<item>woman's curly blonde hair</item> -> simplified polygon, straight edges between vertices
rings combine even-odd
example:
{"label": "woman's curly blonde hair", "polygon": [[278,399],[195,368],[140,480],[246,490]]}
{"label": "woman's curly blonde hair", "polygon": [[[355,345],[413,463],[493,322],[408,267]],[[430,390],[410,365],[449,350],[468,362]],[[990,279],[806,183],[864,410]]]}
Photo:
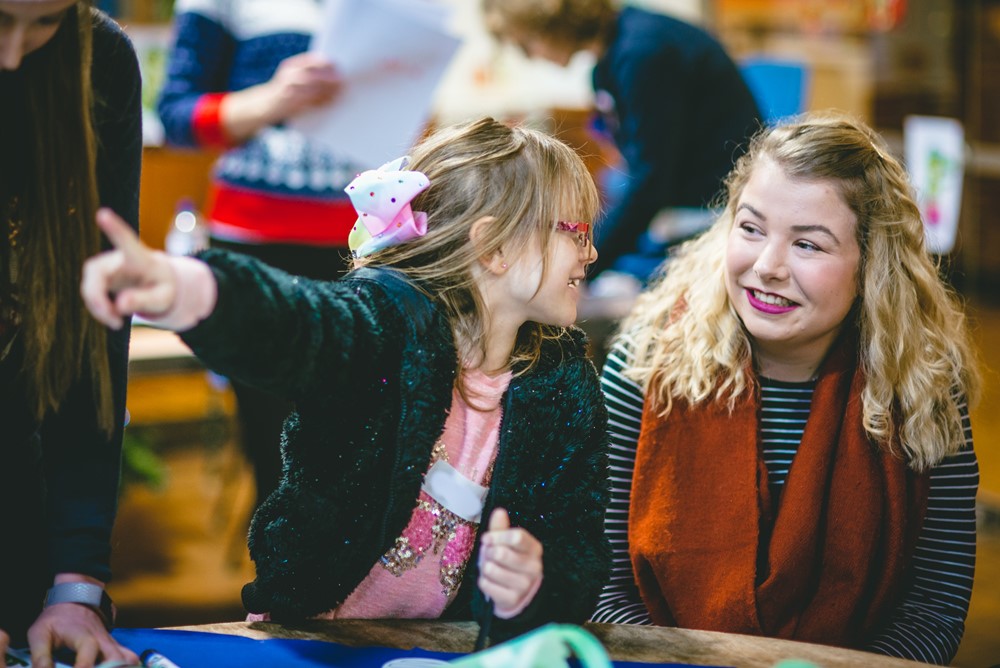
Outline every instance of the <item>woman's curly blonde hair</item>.
{"label": "woman's curly blonde hair", "polygon": [[676,398],[694,405],[704,401],[727,401],[731,407],[738,396],[754,390],[755,379],[747,374],[753,354],[751,342],[727,296],[725,284],[725,250],[740,196],[756,163],[764,157],[776,163],[790,178],[833,181],[857,220],[856,232],[861,254],[857,277],[859,296],[850,316],[857,331],[860,364],[867,380],[862,394],[864,426],[872,441],[889,448],[895,433],[911,469],[922,471],[959,450],[965,442],[960,404],[978,399],[980,379],[963,309],[955,294],[941,280],[937,266],[925,248],[924,228],[906,172],[876,133],[860,121],[841,114],[808,114],[758,134],[727,178],[724,207],[710,230],[682,247],[660,281],[642,297],[620,328],[634,339],[634,360],[627,372],[660,407],[662,416],[668,415]]}

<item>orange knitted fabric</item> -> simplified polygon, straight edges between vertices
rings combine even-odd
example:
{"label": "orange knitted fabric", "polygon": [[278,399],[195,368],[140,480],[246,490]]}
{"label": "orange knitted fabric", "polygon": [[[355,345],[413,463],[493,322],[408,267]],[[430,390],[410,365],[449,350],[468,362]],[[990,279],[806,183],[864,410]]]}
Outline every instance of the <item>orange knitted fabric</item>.
{"label": "orange knitted fabric", "polygon": [[907,568],[923,520],[929,484],[928,476],[913,474],[904,461],[873,445],[863,430],[860,393],[864,383],[853,346],[840,344],[827,356],[815,388],[808,422],[778,504],[773,504],[758,440],[759,397],[741,398],[731,415],[726,406],[713,402],[693,408],[678,401],[665,421],[648,400],[644,412],[632,488],[629,528],[630,553],[639,590],[656,624],[768,636],[854,647],[888,614]]}

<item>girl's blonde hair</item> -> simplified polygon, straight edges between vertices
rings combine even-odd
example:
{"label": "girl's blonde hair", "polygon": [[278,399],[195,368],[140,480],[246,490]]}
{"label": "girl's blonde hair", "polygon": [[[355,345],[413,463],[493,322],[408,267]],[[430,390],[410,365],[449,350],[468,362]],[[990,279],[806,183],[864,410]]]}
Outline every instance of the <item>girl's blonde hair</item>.
{"label": "girl's blonde hair", "polygon": [[725,205],[713,226],[703,235],[683,246],[658,284],[644,295],[620,328],[635,337],[634,362],[627,372],[668,415],[676,398],[694,404],[704,401],[728,401],[731,408],[737,397],[754,390],[754,379],[747,374],[752,355],[750,340],[728,298],[725,283],[725,252],[739,199],[755,165],[764,158],[773,161],[792,179],[833,181],[857,220],[856,232],[861,254],[857,278],[859,295],[849,318],[858,335],[859,356],[866,382],[862,395],[865,431],[873,441],[887,448],[896,433],[910,466],[919,472],[958,451],[965,442],[960,404],[977,400],[980,378],[963,310],[955,294],[941,280],[937,267],[925,248],[923,224],[906,172],[888,150],[882,139],[863,123],[843,115],[807,115],[758,134],[727,179]]}
{"label": "girl's blonde hair", "polygon": [[26,381],[28,407],[39,421],[58,408],[75,380],[88,375],[94,389],[97,423],[107,434],[113,431],[112,394],[105,328],[89,315],[78,292],[83,260],[101,251],[100,232],[93,222],[98,203],[96,168],[97,143],[93,115],[95,102],[91,86],[92,23],[94,19],[90,0],[80,0],[67,12],[51,41],[23,60],[18,75],[24,80],[24,95],[4,102],[8,113],[20,119],[16,127],[5,130],[25,133],[28,152],[4,151],[0,160],[11,161],[4,165],[2,173],[19,175],[13,182],[0,183],[0,215],[6,210],[13,228],[18,228],[17,288],[25,305],[20,331],[25,351],[22,373]]}
{"label": "girl's blonde hair", "polygon": [[[473,267],[483,258],[501,252],[508,257],[515,257],[532,243],[541,243],[544,271],[548,268],[545,259],[557,220],[593,221],[599,211],[598,191],[581,158],[569,146],[551,136],[528,128],[504,125],[488,117],[477,121],[439,130],[420,143],[414,150],[409,168],[426,174],[431,186],[413,200],[411,209],[427,213],[427,235],[364,257],[357,264],[389,266],[401,270],[443,305],[452,325],[460,360],[474,359],[485,353],[488,314],[473,278]],[[512,360],[523,372],[538,360],[542,339],[560,336],[564,329],[528,322],[522,327]],[[488,218],[488,230],[474,245],[470,237],[474,222]]]}

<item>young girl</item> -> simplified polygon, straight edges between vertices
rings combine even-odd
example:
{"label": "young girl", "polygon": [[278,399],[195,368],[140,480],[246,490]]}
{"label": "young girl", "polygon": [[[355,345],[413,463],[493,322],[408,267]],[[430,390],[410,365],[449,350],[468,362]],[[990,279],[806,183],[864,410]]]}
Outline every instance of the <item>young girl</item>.
{"label": "young girl", "polygon": [[284,274],[253,259],[216,250],[191,258],[171,258],[146,248],[108,212],[97,219],[117,249],[88,261],[81,290],[94,316],[113,327],[137,311],[176,331],[211,368],[295,400],[297,408],[286,421],[282,443],[284,467],[280,488],[260,506],[250,528],[249,547],[258,575],[242,592],[246,609],[283,621],[314,617],[488,618],[494,609],[493,636],[498,641],[549,621],[583,622],[592,610],[610,564],[602,528],[606,489],[606,416],[597,379],[580,332],[569,328],[576,316],[579,285],[595,255],[589,224],[599,209],[596,189],[579,157],[563,143],[541,133],[485,120],[437,132],[418,147],[407,170],[402,160],[358,176],[347,189],[361,216],[351,239],[359,267],[339,281],[317,282]]}
{"label": "young girl", "polygon": [[85,259],[101,250],[101,236],[92,223],[97,206],[113,207],[133,226],[137,222],[141,140],[141,84],[135,52],[119,27],[84,0],[0,0],[0,351],[0,519],[6,536],[0,573],[0,657],[10,643],[20,647],[30,640],[33,666],[49,668],[53,649],[65,647],[76,652],[80,667],[100,660],[137,661],[136,655],[118,645],[109,633],[114,611],[103,587],[110,577],[111,532],[116,510],[124,414],[129,327],[110,332],[89,316],[79,295],[79,277]]}

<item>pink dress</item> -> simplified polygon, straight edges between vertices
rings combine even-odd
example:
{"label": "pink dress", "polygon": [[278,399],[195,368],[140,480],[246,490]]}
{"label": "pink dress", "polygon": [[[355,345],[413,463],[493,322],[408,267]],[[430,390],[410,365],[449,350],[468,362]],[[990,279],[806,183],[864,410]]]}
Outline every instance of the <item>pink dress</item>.
{"label": "pink dress", "polygon": [[318,618],[437,618],[454,598],[473,550],[498,444],[501,415],[500,401],[511,379],[511,372],[492,377],[478,371],[466,371],[464,378],[468,404],[456,389],[443,434],[433,450],[428,470],[409,522],[393,546],[373,567],[367,576],[342,604]]}

